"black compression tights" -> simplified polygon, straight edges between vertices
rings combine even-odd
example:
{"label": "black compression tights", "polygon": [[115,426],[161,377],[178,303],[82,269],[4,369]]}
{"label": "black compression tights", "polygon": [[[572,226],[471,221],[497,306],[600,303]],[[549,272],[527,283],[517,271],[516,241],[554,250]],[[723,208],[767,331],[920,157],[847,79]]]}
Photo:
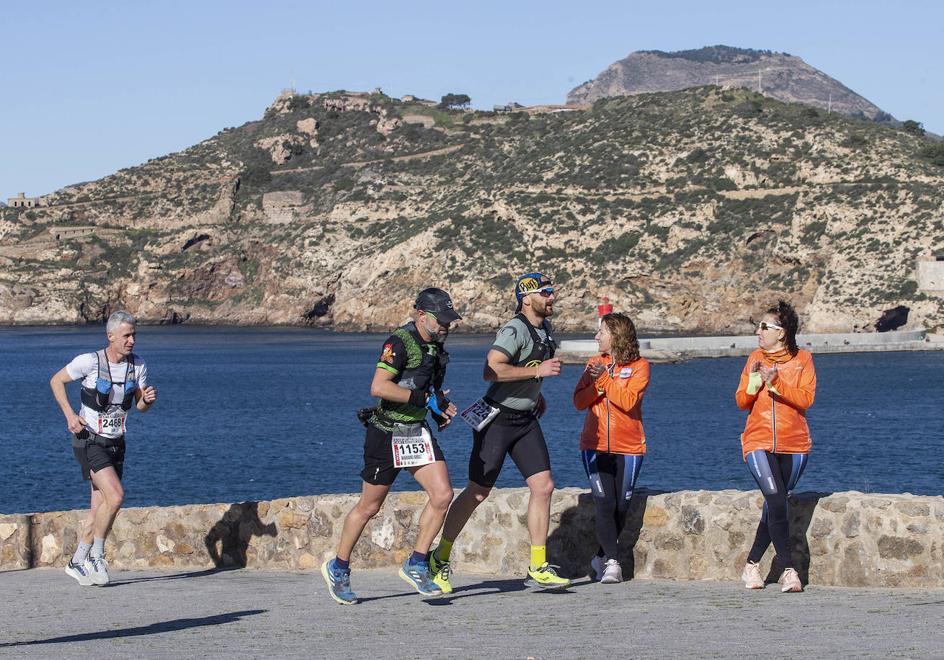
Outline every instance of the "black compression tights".
{"label": "black compression tights", "polygon": [[643,459],[643,455],[626,455],[585,450],[581,452],[585,470],[590,481],[595,511],[595,528],[600,547],[597,555],[617,558],[618,538],[625,524],[632,496]]}
{"label": "black compression tights", "polygon": [[748,561],[758,563],[772,542],[780,565],[784,569],[793,567],[792,555],[789,537],[789,523],[788,496],[799,480],[807,463],[808,454],[777,454],[760,450],[748,453],[747,464],[752,475],[760,487],[765,499],[761,520],[757,528],[753,545],[748,556]]}

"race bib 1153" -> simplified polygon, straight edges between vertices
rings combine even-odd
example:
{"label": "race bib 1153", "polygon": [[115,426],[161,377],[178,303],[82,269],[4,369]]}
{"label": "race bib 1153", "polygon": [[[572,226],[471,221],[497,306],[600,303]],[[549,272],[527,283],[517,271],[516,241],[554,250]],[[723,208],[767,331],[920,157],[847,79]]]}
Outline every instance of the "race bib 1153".
{"label": "race bib 1153", "polygon": [[395,468],[402,468],[417,467],[435,462],[430,432],[424,427],[418,427],[414,429],[396,429],[393,434],[392,441],[393,462]]}

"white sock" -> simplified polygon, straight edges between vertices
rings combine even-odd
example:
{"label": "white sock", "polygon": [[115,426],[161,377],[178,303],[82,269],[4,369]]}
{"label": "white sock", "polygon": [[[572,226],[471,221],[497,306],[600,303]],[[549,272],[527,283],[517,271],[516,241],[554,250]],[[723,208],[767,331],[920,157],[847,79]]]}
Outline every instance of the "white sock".
{"label": "white sock", "polygon": [[88,544],[80,541],[70,563],[74,565],[81,565],[85,561],[93,544]]}
{"label": "white sock", "polygon": [[105,539],[96,537],[93,541],[93,544],[91,550],[90,555],[95,558],[100,558],[104,556],[104,547]]}

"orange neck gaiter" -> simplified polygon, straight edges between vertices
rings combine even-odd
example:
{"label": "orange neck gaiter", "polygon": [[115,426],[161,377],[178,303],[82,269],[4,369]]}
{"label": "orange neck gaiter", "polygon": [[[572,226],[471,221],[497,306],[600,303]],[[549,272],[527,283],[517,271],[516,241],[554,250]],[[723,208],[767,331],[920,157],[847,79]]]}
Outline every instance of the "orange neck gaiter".
{"label": "orange neck gaiter", "polygon": [[794,357],[786,347],[780,350],[771,352],[764,350],[764,357],[768,360],[775,363],[780,364],[786,363]]}

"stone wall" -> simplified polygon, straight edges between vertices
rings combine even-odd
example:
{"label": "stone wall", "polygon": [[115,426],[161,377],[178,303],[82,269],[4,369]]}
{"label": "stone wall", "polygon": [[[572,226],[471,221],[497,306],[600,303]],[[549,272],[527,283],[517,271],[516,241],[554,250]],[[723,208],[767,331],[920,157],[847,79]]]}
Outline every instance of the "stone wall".
{"label": "stone wall", "polygon": [[[111,566],[119,570],[152,568],[195,569],[236,566],[266,569],[311,570],[333,554],[345,513],[356,501],[356,495],[330,495],[245,503],[125,509],[119,516],[106,548]],[[816,585],[944,587],[944,497],[847,493],[828,494],[804,493],[792,497],[791,511],[795,561],[803,577]],[[762,500],[758,492],[724,491],[641,492],[635,497],[623,539],[623,570],[638,577],[737,580],[757,524]],[[523,574],[529,551],[525,517],[527,489],[498,490],[480,507],[456,544],[453,557],[457,572]],[[71,511],[0,517],[0,569],[64,565],[75,544],[84,511]],[[407,558],[425,496],[420,492],[393,493],[356,546],[352,562],[357,567],[393,566]],[[582,575],[595,549],[592,504],[588,493],[571,487],[554,494],[548,555],[568,576]],[[769,570],[771,550],[763,570]]]}

